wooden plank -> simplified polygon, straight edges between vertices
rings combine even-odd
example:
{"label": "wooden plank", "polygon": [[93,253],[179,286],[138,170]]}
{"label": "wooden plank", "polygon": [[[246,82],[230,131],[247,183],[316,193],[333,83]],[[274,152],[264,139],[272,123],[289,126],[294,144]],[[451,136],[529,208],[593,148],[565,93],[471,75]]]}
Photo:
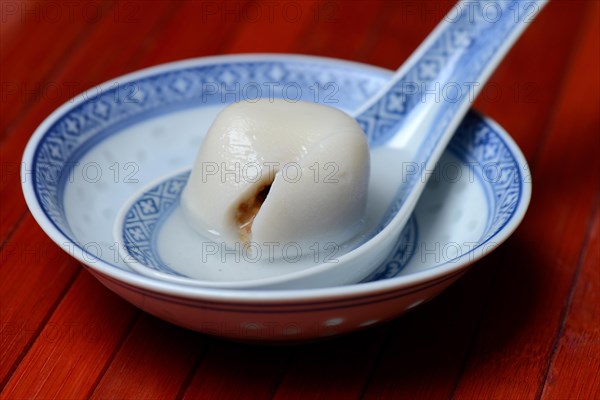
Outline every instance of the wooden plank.
{"label": "wooden plank", "polygon": [[321,2],[318,7],[313,10],[313,22],[308,30],[294,47],[294,52],[312,54],[363,61],[362,55],[366,53],[365,47],[373,44],[369,34],[374,27],[378,15],[387,8],[394,5],[381,0],[371,1],[357,0],[352,2],[334,1]]}
{"label": "wooden plank", "polygon": [[362,390],[368,379],[372,368],[380,354],[389,326],[384,325],[330,341],[305,346],[299,350],[276,392],[274,399],[340,399],[359,398]]}
{"label": "wooden plank", "polygon": [[[9,344],[2,347],[3,359],[0,382],[5,381],[9,372],[20,359],[38,333],[48,314],[71,282],[78,269],[75,262],[62,253],[41,231],[29,215],[19,230],[15,232],[14,240],[6,243],[2,250],[7,262],[3,264],[3,284],[7,285],[7,307],[3,311],[2,320],[3,328],[8,335],[2,337],[9,339]],[[12,135],[7,141],[3,141],[0,151],[2,162],[2,188],[3,206],[0,212],[0,226],[3,242],[19,221],[25,209],[24,201],[20,193],[19,161],[27,136],[39,122],[56,105],[51,102],[43,102],[35,105],[36,118],[27,120],[26,124],[20,125],[16,131],[17,135]],[[69,81],[85,74],[88,69],[89,62],[98,47],[106,46],[106,42],[114,42],[114,36],[107,38],[101,33],[105,31],[113,35],[117,27],[125,21],[124,17],[118,18],[111,14],[99,21],[100,29],[89,38],[92,49],[82,50],[78,59],[79,64],[66,62],[61,75],[52,82],[66,85]],[[22,279],[23,265],[29,266],[28,279]],[[75,93],[64,93],[60,101],[65,101]],[[46,293],[48,296],[32,297],[27,293]],[[17,329],[15,340],[11,340],[11,329]],[[46,290],[42,290],[37,286],[51,283]],[[70,32],[66,32],[61,38],[67,38]],[[155,22],[151,19],[147,19],[150,26]],[[61,268],[53,268],[57,263]],[[160,8],[156,15],[160,17]],[[146,32],[142,29],[141,35]],[[107,59],[106,66],[110,65]],[[39,73],[44,70],[35,70]]]}
{"label": "wooden plank", "polygon": [[468,273],[435,299],[393,322],[392,328],[387,342],[382,351],[382,355],[372,372],[372,377],[364,389],[364,399],[386,399],[392,396],[396,399],[438,399],[449,398],[462,367],[465,355],[477,325],[477,319],[484,306],[483,301],[492,278],[492,272],[502,258],[502,251],[497,251],[479,263]]}
{"label": "wooden plank", "polygon": [[[21,158],[25,146],[31,134],[49,113],[75,95],[114,76],[127,72],[132,68],[130,62],[144,40],[155,35],[154,30],[161,20],[169,17],[170,4],[164,1],[156,1],[153,7],[132,8],[135,12],[130,15],[121,10],[129,10],[126,6],[117,5],[115,11],[120,18],[106,18],[99,21],[99,26],[86,40],[86,44],[45,83],[51,82],[64,90],[59,91],[56,98],[43,98],[41,102],[34,103],[21,122],[9,129],[0,144],[0,197],[5,199],[5,207],[0,208],[0,243],[4,242],[8,234],[22,215],[25,209],[24,198],[19,194]],[[125,3],[140,6],[140,2]],[[109,47],[112,51],[100,51]],[[122,40],[124,34],[129,40]]]}
{"label": "wooden plank", "polygon": [[138,68],[189,58],[213,55],[221,53],[223,48],[227,46],[233,37],[237,37],[241,24],[243,7],[248,1],[209,2],[190,1],[184,3],[164,28],[159,36],[148,48],[147,53],[141,56],[136,62]]}
{"label": "wooden plank", "polygon": [[202,360],[189,385],[183,395],[183,399],[209,398],[214,399],[231,399],[235,398],[270,399],[288,364],[291,350],[285,347],[265,347],[217,341],[212,341],[207,353]]}
{"label": "wooden plank", "polygon": [[69,1],[35,2],[16,1],[3,3],[1,7],[2,11],[18,19],[19,25],[23,27],[19,35],[12,38],[1,51],[2,78],[1,97],[2,111],[0,115],[0,135],[4,135],[8,125],[14,123],[14,119],[35,103],[52,101],[66,88],[48,79],[55,69],[60,67],[71,54],[75,54],[100,21],[113,19],[111,12],[112,2],[95,2],[86,7],[83,4]]}
{"label": "wooden plank", "polygon": [[[2,284],[7,285],[7,313],[3,308],[2,325],[7,333],[6,339],[11,343],[2,347],[3,359],[0,382],[5,382],[8,374],[28,349],[56,304],[70,284],[79,269],[76,262],[60,251],[37,226],[30,215],[26,216],[21,223],[26,208],[20,191],[19,162],[26,141],[36,125],[56,106],[50,102],[42,102],[34,106],[25,119],[0,146],[1,171],[0,190],[4,203],[0,210],[0,237],[3,243],[2,253],[7,262],[2,264],[3,276]],[[90,61],[100,48],[104,48],[115,42],[124,33],[119,28],[128,31],[133,25],[138,28],[137,33],[129,36],[135,40],[128,45],[119,45],[120,53],[116,50],[110,54],[126,59],[128,54],[134,52],[142,38],[149,36],[156,23],[165,15],[165,8],[157,7],[138,15],[139,20],[128,20],[135,15],[121,14],[120,18],[110,17],[99,22],[100,26],[88,40],[88,46],[80,50],[79,54],[65,64],[53,81],[63,84],[79,79],[89,79],[95,82],[104,80],[116,73],[114,68],[124,69],[122,62],[113,61],[105,56],[97,62],[103,69],[93,73],[89,67]],[[31,296],[27,293],[48,293],[47,297]],[[39,286],[51,282],[47,291],[40,291]],[[23,279],[23,265],[28,266],[27,279]],[[65,101],[75,93],[68,93],[63,95]],[[36,259],[32,262],[30,254],[33,250]],[[123,13],[126,8],[115,8]],[[20,326],[20,330],[10,333]]]}
{"label": "wooden plank", "polygon": [[[365,398],[386,398],[391,393],[400,398],[446,398],[450,396],[463,366],[465,356],[476,330],[496,275],[510,260],[510,254],[505,254],[511,246],[518,246],[513,237],[497,251],[477,263],[471,271],[439,298],[415,312],[397,320],[389,337],[396,338],[386,346],[381,359],[365,392]],[[559,2],[552,2],[516,45],[499,69],[494,79],[501,87],[508,86],[514,80],[521,82],[541,81],[554,88],[540,96],[540,100],[530,106],[538,113],[547,111],[562,78],[572,45],[567,39],[553,43],[553,55],[541,71],[525,68],[512,72],[512,64],[537,63],[548,50],[543,45],[546,39],[539,32],[549,32],[559,19],[573,36],[581,22],[581,10]],[[527,157],[532,159],[536,149],[535,144],[543,135],[546,121],[542,119],[535,119],[527,131],[508,131],[516,136]],[[518,108],[520,104],[513,104],[510,97],[490,106],[488,111],[493,112],[502,107]],[[498,120],[502,125],[510,125],[516,118],[507,115]],[[407,10],[400,8],[390,21],[400,21]],[[376,51],[374,55],[381,58],[385,55]],[[427,13],[421,21],[427,22]],[[556,34],[564,37],[564,31]],[[509,69],[512,73],[503,72]]]}
{"label": "wooden plank", "polygon": [[[475,103],[476,108],[500,122],[515,139],[531,163],[535,161],[534,153],[538,152],[541,138],[548,132],[548,125],[552,118],[551,112],[557,105],[566,75],[559,75],[576,53],[577,49],[574,43],[580,32],[589,2],[585,0],[567,1],[551,1],[519,40],[485,87]],[[539,131],[544,129],[544,135],[529,139]],[[555,29],[559,25],[562,29]]]}
{"label": "wooden plank", "polygon": [[[596,201],[596,214],[591,230],[587,250],[582,259],[583,263],[574,286],[574,290],[548,373],[542,395],[543,399],[578,398],[584,399],[600,398],[600,332],[599,328],[600,314],[600,271],[600,211]],[[581,123],[589,127],[589,132],[595,142],[591,147],[600,148],[600,140],[598,136],[600,100],[597,94],[600,89],[600,77],[598,73],[600,69],[600,39],[600,5],[595,1],[587,21],[589,26],[582,38],[581,51],[584,53],[579,55],[573,68],[572,78],[567,84],[576,86],[576,80],[582,76],[586,76],[586,87],[597,95],[574,102],[573,107],[585,107],[589,113]],[[578,89],[569,85],[566,91],[570,97],[577,96]],[[561,127],[568,131],[570,127],[565,125]],[[600,171],[596,170],[594,174],[598,177]]]}
{"label": "wooden plank", "polygon": [[367,62],[389,69],[395,70],[404,62],[442,19],[456,2],[452,0],[428,1],[424,2],[402,1],[386,3],[385,19],[381,21],[380,25],[373,29],[380,29],[381,33],[375,38],[367,55]]}
{"label": "wooden plank", "polygon": [[70,399],[87,397],[97,381],[102,377],[106,365],[111,361],[115,349],[130,329],[132,321],[140,311],[111,293],[88,273],[81,273],[52,316],[44,326],[32,347],[11,377],[0,396],[7,399],[18,398],[59,398]]}
{"label": "wooden plank", "polygon": [[205,347],[206,337],[197,333],[182,329],[144,313],[138,320],[91,396],[95,399],[135,398],[150,399],[159,399],[174,398]]}
{"label": "wooden plank", "polygon": [[12,372],[38,334],[46,320],[48,313],[52,311],[79,271],[77,263],[65,255],[42,231],[30,215],[25,218],[21,229],[15,235],[13,240],[0,250],[0,297],[2,301],[0,317],[0,388],[4,385]]}
{"label": "wooden plank", "polygon": [[[0,4],[0,65],[4,64],[5,60],[4,56],[6,52],[18,43],[23,38],[24,34],[40,24],[33,17],[26,18],[25,10],[16,2],[1,2]],[[36,4],[42,3],[42,0],[29,1],[29,7],[40,7]]]}
{"label": "wooden plank", "polygon": [[600,275],[598,269],[600,265],[600,209],[597,202],[595,216],[581,270],[578,276],[573,295],[565,320],[564,326],[549,371],[542,394],[542,399],[563,399],[567,398],[590,399],[600,398],[600,334],[598,321],[600,321]]}
{"label": "wooden plank", "polygon": [[[561,320],[572,284],[594,204],[594,199],[600,188],[598,173],[600,166],[596,151],[599,147],[597,133],[599,128],[598,103],[589,96],[600,91],[600,85],[597,78],[586,80],[586,89],[590,95],[582,94],[578,83],[582,76],[593,77],[600,68],[588,54],[598,48],[597,36],[592,34],[593,20],[599,18],[595,6],[589,8],[582,38],[595,37],[577,44],[574,61],[565,80],[557,108],[549,114],[554,118],[546,141],[543,145],[534,172],[535,191],[525,224],[518,232],[506,254],[509,260],[496,277],[481,326],[454,394],[455,398],[531,398],[539,396]],[[577,140],[573,140],[572,132],[578,132]]]}
{"label": "wooden plank", "polygon": [[241,23],[238,31],[222,50],[227,53],[272,52],[290,52],[294,45],[303,39],[318,16],[318,1],[306,0],[295,2],[283,2],[277,3],[269,0],[255,3],[249,3],[241,8],[240,19]]}

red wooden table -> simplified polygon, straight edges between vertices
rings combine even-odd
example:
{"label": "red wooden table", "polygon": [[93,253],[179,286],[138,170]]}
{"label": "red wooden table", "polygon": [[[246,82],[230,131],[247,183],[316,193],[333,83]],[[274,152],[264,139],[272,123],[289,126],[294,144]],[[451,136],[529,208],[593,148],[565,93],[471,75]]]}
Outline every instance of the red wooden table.
{"label": "red wooden table", "polygon": [[0,254],[0,382],[1,398],[311,398],[545,398],[600,398],[600,100],[600,2],[553,0],[515,46],[479,98],[476,107],[494,118],[511,133],[530,162],[533,173],[534,194],[527,216],[512,238],[437,299],[394,321],[344,337],[320,343],[296,346],[266,347],[230,343],[179,328],[143,313],[107,290],[44,235],[27,210],[20,189],[19,167],[22,151],[33,130],[53,109],[79,92],[118,75],[155,64],[197,56],[246,52],[282,52],[315,54],[354,60],[396,69],[452,5],[449,1],[273,1],[223,2],[214,0],[181,2],[153,1],[0,1],[0,35],[1,101]]}

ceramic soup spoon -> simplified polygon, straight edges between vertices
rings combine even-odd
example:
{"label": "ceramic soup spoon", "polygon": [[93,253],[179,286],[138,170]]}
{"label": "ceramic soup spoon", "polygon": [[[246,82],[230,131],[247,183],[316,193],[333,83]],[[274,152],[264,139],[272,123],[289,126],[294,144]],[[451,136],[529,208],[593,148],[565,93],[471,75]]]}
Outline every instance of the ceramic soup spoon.
{"label": "ceramic soup spoon", "polygon": [[[179,208],[179,198],[189,176],[189,170],[179,171],[150,185],[131,198],[122,209],[117,221],[114,234],[125,262],[138,272],[159,279],[195,286],[246,289],[278,289],[323,287],[355,283],[366,277],[383,262],[392,250],[402,229],[412,213],[430,175],[454,132],[482,87],[516,40],[539,12],[547,1],[465,1],[457,3],[382,90],[353,115],[368,137],[372,165],[365,225],[361,235],[343,245],[325,244],[300,257],[286,249],[268,249],[283,252],[285,256],[272,259],[256,258],[257,249],[241,255],[203,239],[188,226]],[[145,225],[151,231],[146,235],[137,234],[138,217],[149,202],[160,203],[160,213]]]}

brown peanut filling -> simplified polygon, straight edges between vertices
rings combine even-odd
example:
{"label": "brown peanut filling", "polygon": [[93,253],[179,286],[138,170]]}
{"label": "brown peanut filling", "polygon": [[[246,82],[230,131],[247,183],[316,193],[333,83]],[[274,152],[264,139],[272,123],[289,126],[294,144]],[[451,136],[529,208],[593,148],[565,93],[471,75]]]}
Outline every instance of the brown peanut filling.
{"label": "brown peanut filling", "polygon": [[258,191],[255,194],[239,205],[236,214],[236,221],[240,234],[240,238],[242,242],[246,243],[250,241],[252,230],[252,224],[256,216],[267,196],[271,187],[272,182],[259,187]]}

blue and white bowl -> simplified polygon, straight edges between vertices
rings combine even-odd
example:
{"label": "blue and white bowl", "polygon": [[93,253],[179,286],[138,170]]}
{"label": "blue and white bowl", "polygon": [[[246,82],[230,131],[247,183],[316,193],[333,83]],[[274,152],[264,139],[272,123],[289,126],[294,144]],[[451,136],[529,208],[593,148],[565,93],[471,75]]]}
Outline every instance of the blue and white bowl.
{"label": "blue and white bowl", "polygon": [[106,286],[135,305],[159,317],[185,327],[210,334],[243,340],[280,341],[311,339],[351,331],[390,319],[433,297],[461,276],[473,262],[484,256],[506,239],[522,220],[529,202],[531,187],[526,161],[517,146],[503,129],[489,119],[474,113],[468,114],[432,176],[412,218],[399,239],[393,253],[375,272],[361,283],[331,288],[282,290],[239,290],[196,287],[142,275],[131,269],[121,258],[113,233],[117,213],[131,195],[157,178],[192,164],[203,134],[225,103],[269,95],[327,103],[351,112],[359,107],[390,78],[392,72],[367,65],[316,57],[277,55],[247,55],[204,58],[163,65],[124,76],[87,91],[59,108],[41,124],[30,140],[23,156],[23,190],[30,210],[44,231],[60,246],[77,259]]}

